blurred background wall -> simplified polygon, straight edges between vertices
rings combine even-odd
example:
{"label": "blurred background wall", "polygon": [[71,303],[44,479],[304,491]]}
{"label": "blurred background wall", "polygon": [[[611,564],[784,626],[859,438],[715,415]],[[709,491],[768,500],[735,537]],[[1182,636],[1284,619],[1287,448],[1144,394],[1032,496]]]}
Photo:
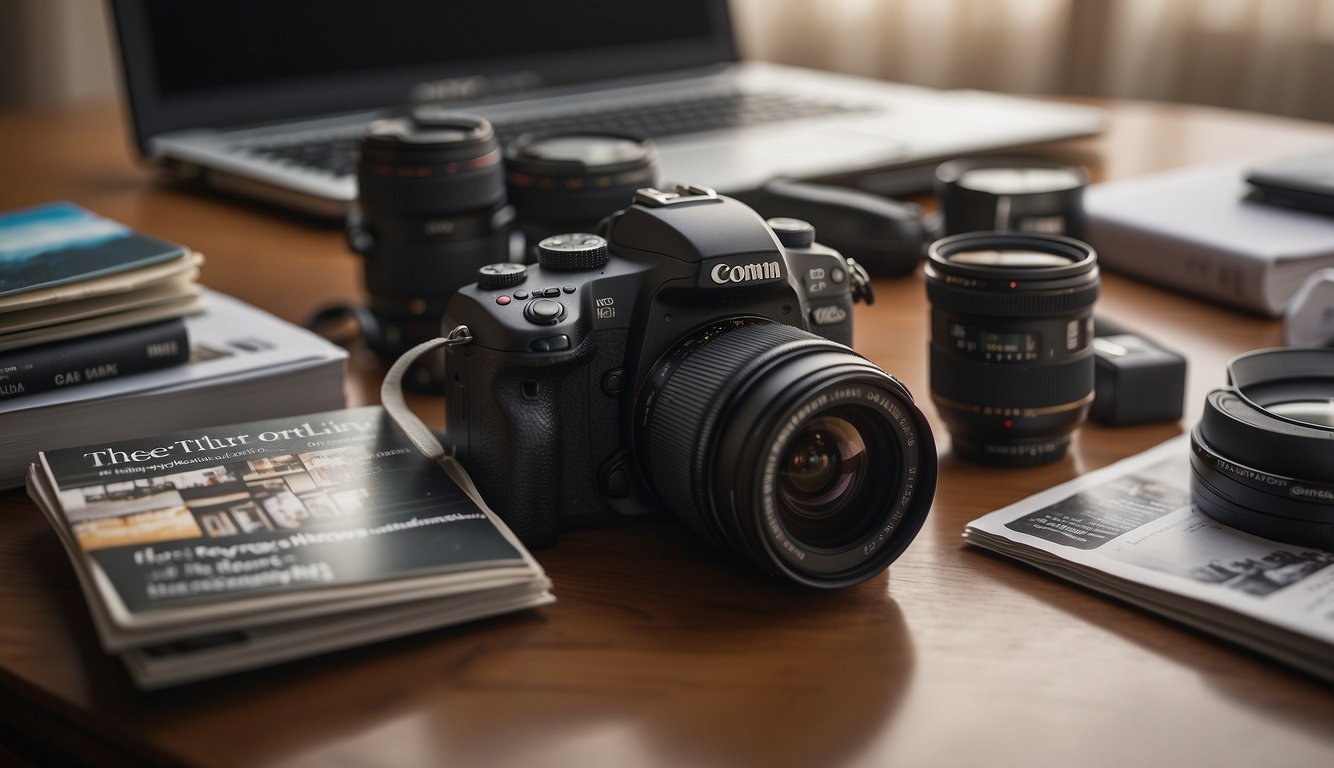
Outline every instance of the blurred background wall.
{"label": "blurred background wall", "polygon": [[0,0],[0,109],[28,106],[60,105],[116,97],[119,82],[113,59],[113,48],[102,0]]}
{"label": "blurred background wall", "polygon": [[[1124,97],[1202,103],[1334,121],[1334,99],[1328,82],[1334,78],[1334,0],[733,0],[745,56],[946,88],[979,88],[1019,93]],[[0,108],[65,104],[115,96],[119,84],[102,0],[0,0]]]}

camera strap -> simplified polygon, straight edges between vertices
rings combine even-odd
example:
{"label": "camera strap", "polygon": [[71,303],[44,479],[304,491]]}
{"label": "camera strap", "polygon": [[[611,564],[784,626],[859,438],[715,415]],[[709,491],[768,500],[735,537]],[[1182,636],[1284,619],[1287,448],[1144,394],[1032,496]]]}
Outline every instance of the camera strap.
{"label": "camera strap", "polygon": [[403,394],[402,380],[410,366],[423,355],[440,347],[455,343],[452,333],[450,338],[441,337],[424,342],[410,349],[397,359],[387,372],[380,391],[382,406],[421,454],[437,461],[446,455],[446,450],[433,431],[408,407]]}

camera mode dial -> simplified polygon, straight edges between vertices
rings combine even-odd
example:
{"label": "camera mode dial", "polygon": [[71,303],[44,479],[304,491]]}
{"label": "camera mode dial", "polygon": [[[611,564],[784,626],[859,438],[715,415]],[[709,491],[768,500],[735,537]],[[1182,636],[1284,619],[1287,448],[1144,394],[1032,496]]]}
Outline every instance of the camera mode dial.
{"label": "camera mode dial", "polygon": [[815,241],[815,228],[809,223],[800,219],[784,217],[767,219],[767,223],[777,236],[781,244],[786,247],[801,248],[812,246]]}
{"label": "camera mode dial", "polygon": [[526,278],[526,266],[518,263],[501,262],[486,265],[478,268],[478,286],[484,290],[492,290],[510,287],[524,282]]}
{"label": "camera mode dial", "polygon": [[537,252],[539,262],[544,269],[559,271],[580,271],[600,268],[610,260],[610,252],[606,240],[598,235],[583,233],[570,233],[547,237],[538,243]]}

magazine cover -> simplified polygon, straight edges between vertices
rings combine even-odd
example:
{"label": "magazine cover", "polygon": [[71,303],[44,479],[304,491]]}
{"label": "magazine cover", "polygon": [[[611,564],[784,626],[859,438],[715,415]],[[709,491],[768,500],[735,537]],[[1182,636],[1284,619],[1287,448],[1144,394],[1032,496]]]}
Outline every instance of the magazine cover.
{"label": "magazine cover", "polygon": [[274,622],[339,610],[383,605],[461,591],[459,584],[489,569],[511,569],[516,577],[532,582],[542,571],[497,518],[469,498],[440,465],[418,454],[378,405],[41,453],[46,488],[29,491],[46,508],[72,555],[116,629],[161,628],[149,635],[119,637],[110,626],[103,644],[114,650],[181,634]]}
{"label": "magazine cover", "polygon": [[1268,540],[1233,529],[1203,514],[1190,501],[1189,437],[1183,435],[1138,455],[1064,483],[968,523],[964,540],[1018,559],[1066,579],[1112,595],[1300,667],[1324,679],[1334,681],[1334,552]]}
{"label": "magazine cover", "polygon": [[187,251],[181,246],[141,234],[123,225],[66,202],[58,202],[0,214],[0,297],[101,276],[184,257]]}

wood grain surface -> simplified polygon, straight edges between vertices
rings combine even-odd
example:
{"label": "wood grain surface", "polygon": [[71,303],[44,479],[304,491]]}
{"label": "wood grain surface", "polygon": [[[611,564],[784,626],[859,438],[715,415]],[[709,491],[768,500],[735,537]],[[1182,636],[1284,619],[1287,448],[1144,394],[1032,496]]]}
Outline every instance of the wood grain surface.
{"label": "wood grain surface", "polygon": [[[1224,382],[1224,363],[1236,353],[1281,342],[1281,326],[1106,274],[1098,311],[1189,356],[1188,413],[1181,423],[1119,429],[1084,426],[1066,459],[1040,468],[998,471],[954,460],[927,389],[927,307],[920,275],[876,283],[877,304],[855,309],[855,347],[907,384],[933,421],[942,457],[938,493],[923,533],[887,573],[854,588],[828,593],[790,587],[703,545],[671,522],[573,533],[537,555],[554,581],[558,602],[550,607],[152,694],[136,691],[118,661],[101,653],[74,577],[55,535],[20,490],[0,495],[0,752],[103,765],[184,764],[208,766],[440,765],[461,766],[937,766],[1334,765],[1334,689],[1247,651],[964,545],[960,533],[972,518],[1178,435],[1198,418],[1204,393]],[[335,228],[157,183],[131,157],[120,110],[103,105],[61,111],[0,114],[0,210],[61,198],[205,253],[203,283],[296,322],[330,300],[361,298],[360,267]],[[1097,179],[1122,178],[1218,159],[1334,145],[1334,126],[1207,109],[1102,101],[1111,121],[1105,135],[1044,147],[1043,154],[1088,166]],[[381,367],[365,350],[354,350],[349,372],[349,403],[376,402]],[[418,395],[410,404],[433,425],[444,423],[440,399]]]}

